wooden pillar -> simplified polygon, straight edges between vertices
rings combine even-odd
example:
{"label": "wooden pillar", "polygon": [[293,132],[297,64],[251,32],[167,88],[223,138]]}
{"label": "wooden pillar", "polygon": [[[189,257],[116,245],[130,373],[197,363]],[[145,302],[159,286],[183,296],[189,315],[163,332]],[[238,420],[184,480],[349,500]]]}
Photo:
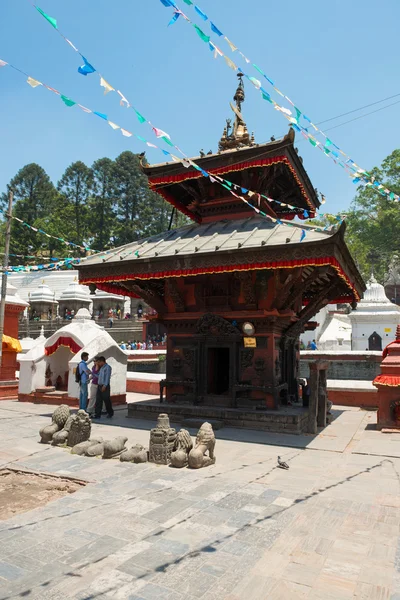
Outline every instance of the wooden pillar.
{"label": "wooden pillar", "polygon": [[322,368],[319,372],[318,385],[318,400],[317,423],[318,427],[325,427],[326,425],[327,402],[326,379],[326,370]]}
{"label": "wooden pillar", "polygon": [[309,379],[310,393],[309,403],[308,424],[307,432],[313,434],[317,433],[317,422],[318,400],[318,385],[319,373],[318,368],[316,363],[310,363],[310,375]]}

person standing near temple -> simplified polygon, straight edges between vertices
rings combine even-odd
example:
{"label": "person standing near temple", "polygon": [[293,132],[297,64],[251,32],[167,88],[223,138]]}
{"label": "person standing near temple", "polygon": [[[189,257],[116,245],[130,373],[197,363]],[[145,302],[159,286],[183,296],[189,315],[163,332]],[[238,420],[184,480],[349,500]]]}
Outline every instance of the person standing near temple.
{"label": "person standing near temple", "polygon": [[92,418],[94,411],[96,402],[98,383],[98,376],[100,369],[98,362],[97,356],[93,360],[94,365],[91,371],[92,377],[90,385],[89,403],[86,411]]}
{"label": "person standing near temple", "polygon": [[81,355],[81,361],[77,368],[78,372],[76,377],[76,381],[78,382],[80,387],[79,404],[80,409],[86,410],[88,398],[88,387],[89,377],[91,373],[87,365],[87,361],[89,357],[88,353],[84,352]]}
{"label": "person standing near temple", "polygon": [[112,371],[111,366],[106,361],[105,357],[101,356],[97,358],[97,363],[100,368],[98,376],[98,384],[95,409],[95,419],[100,419],[103,402],[104,402],[106,409],[108,418],[112,418],[114,413],[111,400],[110,387],[110,383]]}

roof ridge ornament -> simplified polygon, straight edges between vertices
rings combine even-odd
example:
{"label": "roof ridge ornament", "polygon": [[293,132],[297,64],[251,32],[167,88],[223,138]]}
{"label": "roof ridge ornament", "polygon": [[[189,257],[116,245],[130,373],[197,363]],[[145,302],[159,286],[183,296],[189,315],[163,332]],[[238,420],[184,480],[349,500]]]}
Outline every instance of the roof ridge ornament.
{"label": "roof ridge ornament", "polygon": [[226,119],[226,125],[219,143],[219,151],[247,146],[251,146],[255,144],[254,133],[250,136],[243,118],[241,111],[242,104],[245,99],[245,95],[243,79],[244,74],[240,72],[236,75],[239,79],[239,83],[234,96],[235,106],[230,102],[230,106],[235,116],[235,120],[233,124],[231,119]]}

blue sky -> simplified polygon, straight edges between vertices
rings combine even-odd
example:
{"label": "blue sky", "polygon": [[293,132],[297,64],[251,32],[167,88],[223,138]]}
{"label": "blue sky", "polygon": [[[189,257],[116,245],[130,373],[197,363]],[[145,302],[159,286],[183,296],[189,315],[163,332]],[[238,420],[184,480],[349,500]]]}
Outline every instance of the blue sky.
{"label": "blue sky", "polygon": [[[351,0],[315,0],[275,2],[268,0],[199,0],[199,5],[222,31],[254,62],[316,123],[400,92],[398,29],[400,6],[399,0]],[[167,29],[172,13],[157,0],[39,0],[39,7],[58,20],[59,27],[114,87],[120,89],[137,108],[158,127],[168,132],[173,140],[190,156],[196,156],[200,148],[216,151],[226,118],[231,117],[229,103],[237,85],[236,76],[221,58],[214,60],[207,46],[182,19]],[[0,70],[0,134],[1,152],[0,191],[4,191],[9,179],[28,162],[39,162],[55,183],[72,161],[81,160],[89,164],[103,156],[115,157],[126,149],[141,153],[146,147],[133,138],[125,138],[97,117],[83,113],[77,107],[67,108],[57,96],[40,87],[33,90],[21,75],[6,67]],[[0,57],[80,103],[108,115],[109,119],[153,142],[153,135],[147,124],[139,124],[133,111],[121,108],[116,94],[103,95],[97,75],[84,77],[76,72],[82,60],[26,0],[1,0]],[[367,169],[378,164],[399,145],[399,104],[331,131],[329,136],[360,165]],[[355,188],[348,175],[298,135],[298,148],[313,183],[327,198],[326,211],[346,210],[354,196]],[[247,82],[243,113],[250,131],[254,130],[257,143],[287,132],[287,121]],[[182,0],[176,3],[209,34],[209,29]],[[164,162],[159,151],[148,148],[147,157],[150,163]],[[223,42],[215,41],[239,65],[246,66]],[[329,128],[363,113],[357,113],[325,125]]]}

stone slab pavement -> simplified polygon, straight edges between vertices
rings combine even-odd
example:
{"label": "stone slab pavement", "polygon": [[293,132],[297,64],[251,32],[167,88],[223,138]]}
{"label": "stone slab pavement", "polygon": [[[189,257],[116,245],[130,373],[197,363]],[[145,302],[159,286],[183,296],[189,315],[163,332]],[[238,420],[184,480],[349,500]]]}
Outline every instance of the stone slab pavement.
{"label": "stone slab pavement", "polygon": [[[38,444],[38,429],[48,421],[54,407],[6,401],[0,402],[0,465],[81,478],[89,483],[77,492],[0,523],[0,599],[59,600],[63,599],[86,600],[193,600],[201,597],[210,600],[346,600],[400,600],[400,459],[395,452],[400,436],[389,437],[374,430],[375,413],[336,407],[334,423],[317,436],[288,436],[226,428],[217,432],[216,465],[199,471],[147,464],[135,465],[70,455],[69,450]],[[120,408],[112,421],[105,420],[93,425],[93,433],[108,438],[125,434],[131,443],[147,444],[152,422],[126,419],[126,409]],[[287,472],[276,467],[278,452],[291,467]]]}

